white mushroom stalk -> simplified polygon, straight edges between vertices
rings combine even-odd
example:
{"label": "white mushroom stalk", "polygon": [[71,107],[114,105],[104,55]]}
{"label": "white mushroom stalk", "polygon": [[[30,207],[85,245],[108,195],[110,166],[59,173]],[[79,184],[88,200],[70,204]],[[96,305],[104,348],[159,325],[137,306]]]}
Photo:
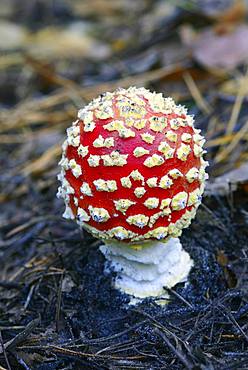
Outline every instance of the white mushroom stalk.
{"label": "white mushroom stalk", "polygon": [[119,89],[111,93],[105,93],[79,111],[78,118],[67,131],[67,139],[64,144],[59,179],[62,182],[57,195],[64,200],[66,207],[64,218],[75,219],[79,225],[104,242],[101,249],[107,260],[107,265],[118,273],[114,283],[116,288],[138,298],[162,296],[166,289],[186,280],[193,263],[188,253],[183,250],[179,238],[183,229],[189,226],[200,203],[207,175],[205,171],[207,163],[203,158],[204,151],[203,146],[205,140],[200,134],[200,130],[195,128],[193,117],[187,114],[186,108],[178,105],[171,99],[142,88],[131,87],[127,89]]}
{"label": "white mushroom stalk", "polygon": [[193,262],[188,253],[182,247],[180,240],[177,238],[172,238],[167,242],[149,242],[142,246],[138,246],[131,248],[125,244],[116,242],[105,244],[99,248],[109,262],[106,267],[111,271],[112,269],[118,273],[115,283],[116,288],[126,293],[138,298],[155,297],[159,297],[165,295],[165,288],[171,288],[177,284],[186,281],[191,268],[193,266]]}

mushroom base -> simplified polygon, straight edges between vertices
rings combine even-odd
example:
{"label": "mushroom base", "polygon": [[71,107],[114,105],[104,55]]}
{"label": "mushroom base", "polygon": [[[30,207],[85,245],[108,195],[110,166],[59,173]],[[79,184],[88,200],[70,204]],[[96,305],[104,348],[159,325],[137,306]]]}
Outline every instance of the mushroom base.
{"label": "mushroom base", "polygon": [[101,246],[100,249],[107,260],[105,267],[107,271],[112,270],[118,273],[114,283],[115,287],[123,292],[138,298],[157,297],[165,296],[166,288],[171,288],[181,282],[185,282],[192,266],[193,262],[188,253],[184,251],[178,238],[172,238],[165,242],[148,242],[141,245],[134,245],[130,246],[126,244],[117,242],[110,242]]}

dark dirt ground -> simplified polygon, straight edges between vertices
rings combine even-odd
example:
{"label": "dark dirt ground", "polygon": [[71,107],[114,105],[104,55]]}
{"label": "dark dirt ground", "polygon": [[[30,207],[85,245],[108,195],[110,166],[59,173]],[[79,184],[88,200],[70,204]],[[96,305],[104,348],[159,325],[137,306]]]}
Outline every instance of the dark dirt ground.
{"label": "dark dirt ground", "polygon": [[[0,370],[152,369],[231,370],[248,369],[248,236],[247,167],[248,115],[247,106],[248,14],[246,2],[241,0],[193,1],[127,0],[60,1],[56,0],[0,0],[0,225]],[[62,219],[63,203],[56,198],[58,163],[66,128],[75,117],[78,109],[102,92],[132,85],[143,86],[173,97],[178,103],[185,104],[196,117],[196,126],[202,129],[207,141],[210,180],[208,193],[190,228],[184,231],[181,241],[195,261],[188,284],[176,286],[170,293],[170,303],[161,308],[154,300],[146,300],[136,306],[128,306],[129,298],[112,288],[111,277],[104,274],[104,259],[98,250],[99,243],[72,223]],[[222,175],[229,176],[232,170],[237,170],[229,190],[217,190],[224,187]],[[219,189],[211,185],[219,178]]]}
{"label": "dark dirt ground", "polygon": [[[37,219],[28,231],[22,231],[16,242],[6,246],[5,263],[18,266],[15,278],[8,282],[0,282],[1,289],[0,322],[7,357],[12,369],[189,369],[248,369],[248,347],[247,326],[248,304],[247,255],[248,251],[247,214],[248,209],[244,207],[244,199],[240,191],[225,199],[218,197],[206,199],[191,227],[183,233],[182,242],[195,261],[188,283],[179,285],[172,291],[170,303],[162,307],[157,305],[153,299],[145,300],[137,306],[128,306],[129,297],[120,293],[111,287],[111,278],[103,273],[104,259],[98,249],[99,243],[83,232],[83,236],[74,224],[63,221],[60,217],[60,203],[54,199],[55,189],[51,189],[48,193],[40,195],[40,205],[50,200],[49,206],[55,210],[53,219]],[[8,232],[10,228],[7,224],[3,231]],[[2,364],[6,367],[6,363],[2,357]]]}

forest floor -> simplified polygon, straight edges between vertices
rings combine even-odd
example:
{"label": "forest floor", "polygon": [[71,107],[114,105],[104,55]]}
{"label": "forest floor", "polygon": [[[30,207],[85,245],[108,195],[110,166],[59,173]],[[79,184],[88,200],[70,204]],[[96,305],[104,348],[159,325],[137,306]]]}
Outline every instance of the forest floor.
{"label": "forest floor", "polygon": [[[1,84],[0,145],[0,370],[103,369],[175,369],[210,370],[248,369],[248,206],[247,202],[248,182],[247,150],[248,134],[248,75],[247,71],[248,49],[248,29],[246,1],[206,1],[178,1],[176,8],[173,1],[132,0],[48,1],[0,1],[0,80]],[[104,274],[104,259],[98,249],[100,243],[74,224],[62,219],[63,203],[56,198],[58,163],[66,129],[76,117],[77,110],[102,92],[133,85],[143,86],[172,97],[179,103],[187,106],[205,136],[210,179],[203,202],[192,225],[183,233],[182,244],[195,261],[187,285],[180,284],[170,291],[170,300],[162,307],[156,304],[156,299],[148,299],[135,306],[129,305],[129,297],[114,290],[110,276]]]}

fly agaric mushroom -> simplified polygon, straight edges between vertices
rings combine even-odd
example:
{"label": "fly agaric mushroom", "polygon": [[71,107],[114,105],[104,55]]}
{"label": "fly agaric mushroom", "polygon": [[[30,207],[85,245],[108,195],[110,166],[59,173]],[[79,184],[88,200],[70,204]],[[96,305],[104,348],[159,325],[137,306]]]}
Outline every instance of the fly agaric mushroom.
{"label": "fly agaric mushroom", "polygon": [[65,218],[73,219],[94,236],[105,242],[100,248],[114,270],[118,273],[114,285],[121,290],[136,297],[159,296],[163,294],[165,287],[171,287],[178,283],[186,280],[193,263],[188,253],[184,251],[178,237],[182,234],[182,229],[188,227],[200,203],[207,175],[205,171],[207,163],[203,158],[203,149],[204,139],[193,125],[193,117],[189,115],[184,107],[176,104],[171,98],[164,98],[162,94],[152,93],[144,88],[131,87],[127,89],[119,89],[112,93],[106,92],[78,112],[78,118],[67,131],[67,139],[63,145],[63,154],[60,162],[61,170],[59,177],[61,184],[57,195],[64,199],[66,207],[64,214]]}

